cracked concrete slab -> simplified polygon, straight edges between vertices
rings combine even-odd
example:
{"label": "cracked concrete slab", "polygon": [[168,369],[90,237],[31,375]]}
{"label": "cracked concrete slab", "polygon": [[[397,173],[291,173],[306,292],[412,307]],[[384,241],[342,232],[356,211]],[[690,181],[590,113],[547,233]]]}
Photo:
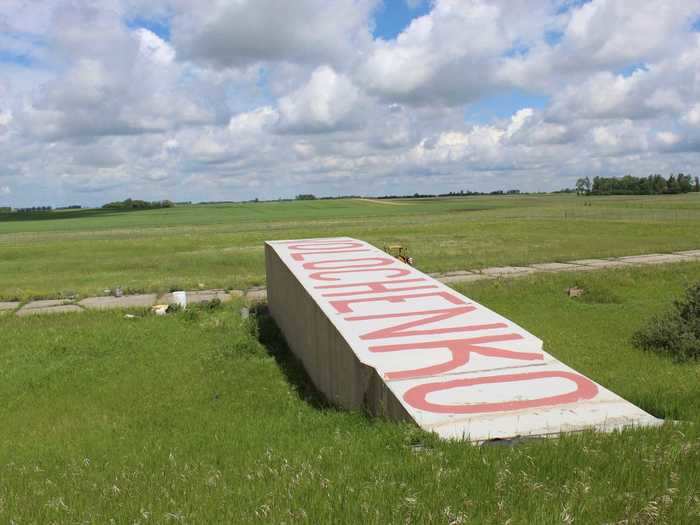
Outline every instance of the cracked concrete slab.
{"label": "cracked concrete slab", "polygon": [[693,258],[700,258],[700,250],[690,250],[688,251],[678,251],[673,253],[676,255],[680,255],[684,257]]}
{"label": "cracked concrete slab", "polygon": [[26,306],[17,312],[16,315],[21,317],[33,315],[54,314],[81,312],[85,311],[75,304],[64,304],[62,305],[43,307],[27,308]]}
{"label": "cracked concrete slab", "polygon": [[597,269],[614,268],[627,267],[631,265],[622,261],[611,259],[585,259],[581,260],[568,261],[572,264],[591,267]]}
{"label": "cracked concrete slab", "polygon": [[530,267],[543,272],[557,272],[587,270],[592,268],[588,266],[583,266],[571,263],[563,263],[553,262],[551,263],[539,263],[530,265]]}
{"label": "cracked concrete slab", "polygon": [[156,294],[142,294],[138,295],[131,295],[119,297],[96,297],[83,299],[78,304],[88,309],[104,310],[113,309],[140,308],[146,308],[155,304],[156,298]]}
{"label": "cracked concrete slab", "polygon": [[263,302],[267,300],[267,288],[255,288],[249,290],[246,294],[246,300],[253,303],[258,302]]}
{"label": "cracked concrete slab", "polygon": [[21,303],[12,301],[13,302],[0,302],[0,312],[4,311],[8,311],[15,310],[19,307]]}
{"label": "cracked concrete slab", "polygon": [[687,259],[683,255],[667,254],[647,254],[649,255],[627,256],[618,258],[618,260],[629,264],[639,265],[650,264],[663,264],[667,263],[680,262]]}
{"label": "cracked concrete slab", "polygon": [[523,267],[505,266],[503,267],[495,267],[482,269],[481,273],[488,276],[497,276],[495,277],[507,276],[526,275],[535,272],[535,269],[528,267]]}
{"label": "cracked concrete slab", "polygon": [[[229,302],[235,297],[239,297],[244,293],[238,290],[235,290],[228,292],[222,289],[214,289],[210,290],[186,291],[187,304],[198,304],[212,301],[216,299],[220,300],[222,303]],[[173,304],[176,302],[171,292],[162,296],[158,299],[158,303],[167,304]]]}
{"label": "cracked concrete slab", "polygon": [[27,304],[23,307],[23,310],[28,309],[32,309],[47,308],[65,305],[70,303],[72,301],[64,300],[35,300],[37,301],[32,301]]}

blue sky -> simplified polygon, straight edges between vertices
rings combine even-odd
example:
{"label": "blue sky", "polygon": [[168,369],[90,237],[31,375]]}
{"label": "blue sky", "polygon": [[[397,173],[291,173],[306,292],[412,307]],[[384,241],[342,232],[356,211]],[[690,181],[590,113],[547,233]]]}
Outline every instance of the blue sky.
{"label": "blue sky", "polygon": [[430,12],[431,7],[429,1],[425,0],[416,0],[415,5],[411,6],[406,0],[385,0],[382,6],[379,7],[375,15],[373,36],[387,40],[393,39],[407,27],[413,19],[424,15]]}

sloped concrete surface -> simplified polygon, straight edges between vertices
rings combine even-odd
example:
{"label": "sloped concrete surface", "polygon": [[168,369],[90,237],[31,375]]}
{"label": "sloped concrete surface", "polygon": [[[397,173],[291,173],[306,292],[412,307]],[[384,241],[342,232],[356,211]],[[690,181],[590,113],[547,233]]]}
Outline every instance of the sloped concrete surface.
{"label": "sloped concrete surface", "polygon": [[[521,436],[543,436],[592,429],[608,431],[629,426],[655,426],[663,422],[557,360],[543,349],[542,341],[508,319],[366,243],[352,238],[267,241],[266,258],[269,309],[293,352],[300,359],[316,387],[335,405],[395,420],[407,420],[446,439],[462,439],[477,442]],[[535,268],[498,268],[494,275],[516,276],[534,272]]]}

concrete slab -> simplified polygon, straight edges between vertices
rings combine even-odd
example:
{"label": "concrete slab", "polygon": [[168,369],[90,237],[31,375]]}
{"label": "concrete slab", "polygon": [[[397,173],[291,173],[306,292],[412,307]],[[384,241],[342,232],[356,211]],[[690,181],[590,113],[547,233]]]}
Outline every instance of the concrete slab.
{"label": "concrete slab", "polygon": [[119,297],[94,297],[81,300],[78,304],[88,309],[102,310],[134,308],[147,308],[156,303],[156,294],[140,294],[138,295],[131,295]]}
{"label": "concrete slab", "polygon": [[68,304],[72,301],[64,300],[37,300],[27,303],[23,308],[23,310],[28,309],[33,309],[46,308],[60,306],[66,304]]}
{"label": "concrete slab", "polygon": [[700,250],[689,250],[687,251],[682,251],[674,252],[674,254],[692,258],[700,258]]}
{"label": "concrete slab", "polygon": [[19,307],[21,303],[19,302],[0,302],[0,311],[8,311],[15,310]]}
{"label": "concrete slab", "polygon": [[263,302],[267,301],[267,288],[254,288],[247,291],[245,297],[246,300],[252,303]]}
{"label": "concrete slab", "polygon": [[[231,293],[229,293],[222,289],[214,289],[210,290],[186,291],[187,301],[188,304],[199,304],[212,301],[216,299],[220,300],[223,303],[230,302],[233,298]],[[172,292],[161,296],[158,300],[158,304],[174,304],[175,302]]]}
{"label": "concrete slab", "polygon": [[570,263],[562,263],[555,262],[551,263],[539,263],[530,265],[530,267],[543,272],[554,272],[575,271],[583,269],[585,270],[590,269],[590,267],[578,265]]}
{"label": "concrete slab", "polygon": [[68,304],[64,305],[29,308],[26,306],[17,312],[16,315],[21,317],[33,315],[58,314],[69,313],[83,312],[84,310],[78,306],[73,304]]}
{"label": "concrete slab", "polygon": [[631,256],[621,257],[617,259],[628,264],[638,265],[655,264],[664,264],[677,262],[681,262],[688,259],[682,255],[670,254],[647,254],[649,255]]}
{"label": "concrete slab", "polygon": [[600,269],[612,268],[629,267],[630,265],[622,261],[611,259],[585,259],[581,260],[568,261],[572,264],[591,267],[593,268]]}
{"label": "concrete slab", "polygon": [[[511,321],[364,242],[349,238],[266,242],[266,265],[269,309],[289,344],[318,389],[335,405],[395,420],[410,421],[447,439],[464,439],[477,442],[498,438],[551,435],[588,429],[611,430],[628,426],[662,424],[657,419],[558,361],[543,350],[542,341]],[[525,275],[536,270],[528,268],[504,275]]]}
{"label": "concrete slab", "polygon": [[481,273],[488,276],[504,277],[509,276],[524,275],[535,272],[534,268],[526,267],[520,267],[507,266],[503,267],[495,267],[482,269]]}

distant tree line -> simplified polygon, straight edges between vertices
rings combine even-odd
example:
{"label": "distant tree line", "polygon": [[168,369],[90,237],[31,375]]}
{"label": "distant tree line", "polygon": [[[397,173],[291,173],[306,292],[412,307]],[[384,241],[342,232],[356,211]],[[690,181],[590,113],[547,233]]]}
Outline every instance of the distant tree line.
{"label": "distant tree line", "polygon": [[32,207],[21,208],[17,208],[16,207],[15,212],[19,213],[23,213],[42,212],[52,211],[53,208],[50,206],[34,206]]}
{"label": "distant tree line", "polygon": [[694,192],[700,192],[700,179],[687,174],[680,173],[676,175],[672,174],[667,178],[657,174],[646,177],[636,177],[629,175],[621,177],[594,177],[592,181],[587,177],[578,179],[576,183],[576,193],[586,195],[641,195],[676,194]]}
{"label": "distant tree line", "polygon": [[425,194],[417,193],[405,195],[387,195],[376,197],[378,199],[399,199],[422,198],[451,197],[477,196],[500,195],[517,195],[522,193],[519,189],[511,189],[509,190],[496,190],[489,192],[481,192],[460,190],[459,192],[452,191],[447,193],[431,194]]}
{"label": "distant tree line", "polygon": [[176,205],[170,200],[156,201],[147,201],[129,198],[122,201],[118,201],[107,203],[102,206],[103,209],[117,209],[121,210],[148,209],[171,208]]}
{"label": "distant tree line", "polygon": [[57,207],[54,209],[59,210],[73,210],[82,209],[82,206],[80,205],[68,205],[70,206]]}

